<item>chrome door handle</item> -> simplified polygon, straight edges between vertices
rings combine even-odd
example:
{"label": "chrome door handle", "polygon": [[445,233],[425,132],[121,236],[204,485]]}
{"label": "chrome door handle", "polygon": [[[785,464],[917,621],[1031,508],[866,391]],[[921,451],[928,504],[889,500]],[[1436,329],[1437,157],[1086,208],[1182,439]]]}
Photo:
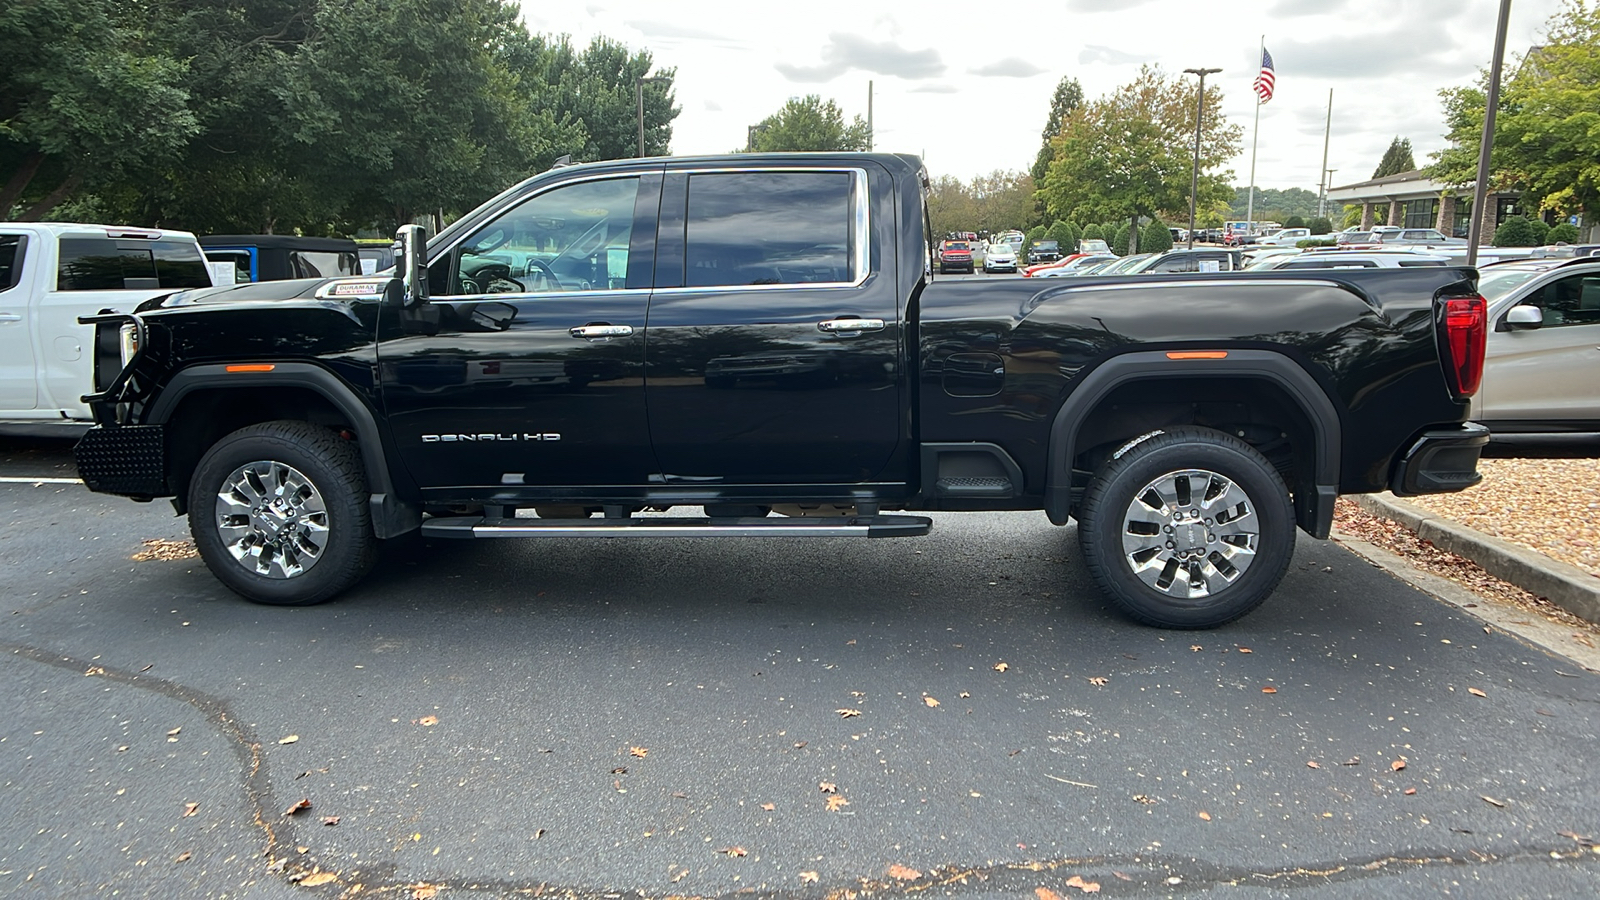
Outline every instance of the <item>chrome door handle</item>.
{"label": "chrome door handle", "polygon": [[21,321],[21,316],[17,314],[7,313],[0,313],[0,322],[12,322]]}
{"label": "chrome door handle", "polygon": [[599,340],[632,335],[635,331],[631,325],[614,325],[603,323],[595,323],[571,328],[570,333],[573,337],[588,340]]}
{"label": "chrome door handle", "polygon": [[819,322],[817,326],[820,332],[834,334],[852,334],[870,331],[882,331],[885,327],[885,321],[880,318],[840,317]]}

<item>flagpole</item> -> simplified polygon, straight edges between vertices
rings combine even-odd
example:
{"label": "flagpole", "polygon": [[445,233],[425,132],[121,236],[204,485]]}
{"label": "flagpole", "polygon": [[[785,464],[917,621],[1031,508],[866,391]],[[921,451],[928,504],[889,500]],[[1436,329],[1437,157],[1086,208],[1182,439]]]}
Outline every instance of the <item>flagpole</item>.
{"label": "flagpole", "polygon": [[1322,186],[1322,192],[1319,201],[1318,216],[1326,216],[1326,205],[1328,185],[1328,171],[1326,165],[1328,160],[1329,144],[1331,133],[1331,108],[1333,96],[1333,89],[1330,86],[1327,110],[1327,118],[1325,126],[1325,134],[1324,153],[1322,161],[1322,170],[1319,176],[1319,182]]}
{"label": "flagpole", "polygon": [[[1252,141],[1251,170],[1249,192],[1247,202],[1247,218],[1248,222],[1246,236],[1254,234],[1253,205],[1256,170],[1256,155],[1259,133],[1259,113],[1262,102],[1258,94]],[[1257,64],[1258,72],[1264,53],[1264,33],[1258,51]]]}

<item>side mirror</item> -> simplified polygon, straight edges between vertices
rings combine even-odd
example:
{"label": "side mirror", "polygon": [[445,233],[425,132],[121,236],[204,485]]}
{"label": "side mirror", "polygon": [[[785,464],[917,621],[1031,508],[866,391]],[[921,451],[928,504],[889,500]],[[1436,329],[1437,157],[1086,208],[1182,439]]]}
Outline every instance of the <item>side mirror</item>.
{"label": "side mirror", "polygon": [[401,283],[400,305],[408,308],[426,303],[428,299],[428,275],[425,234],[422,226],[412,224],[402,226],[398,229],[395,246],[395,269]]}
{"label": "side mirror", "polygon": [[1509,310],[1505,322],[1512,328],[1537,328],[1543,325],[1544,312],[1541,308],[1530,305],[1518,305]]}

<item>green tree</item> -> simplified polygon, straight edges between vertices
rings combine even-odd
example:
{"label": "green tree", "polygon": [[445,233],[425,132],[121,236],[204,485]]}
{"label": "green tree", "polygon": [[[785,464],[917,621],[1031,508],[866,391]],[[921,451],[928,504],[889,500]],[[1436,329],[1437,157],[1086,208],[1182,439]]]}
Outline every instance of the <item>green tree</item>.
{"label": "green tree", "polygon": [[1310,219],[1307,226],[1312,234],[1316,235],[1332,233],[1333,229],[1333,225],[1330,219],[1324,216],[1318,216]]}
{"label": "green tree", "polygon": [[1550,244],[1561,243],[1575,243],[1579,241],[1580,235],[1578,228],[1570,223],[1564,222],[1553,227],[1544,238],[1545,242]]}
{"label": "green tree", "polygon": [[[1039,190],[1051,215],[1064,218],[1101,217],[1122,221],[1137,216],[1157,218],[1163,213],[1187,213],[1190,192],[1197,86],[1194,81],[1170,80],[1158,69],[1146,65],[1134,82],[1083,106],[1070,116],[1054,142],[1056,153]],[[1211,84],[1203,99],[1205,125],[1199,146],[1202,172],[1219,167],[1238,152],[1242,128],[1227,123],[1221,112],[1222,90]],[[1200,175],[1197,202],[1204,207],[1232,193],[1230,171]]]}
{"label": "green tree", "polygon": [[[552,39],[538,34],[510,41],[503,54],[508,67],[519,76],[521,86],[535,107],[556,122],[580,125],[583,135],[581,146],[568,148],[577,162],[636,157],[638,153],[638,101],[643,96],[646,156],[669,155],[673,121],[682,110],[674,104],[673,83],[675,68],[652,71],[653,57],[649,50],[631,51],[625,45],[599,35],[581,52],[575,51],[566,35]],[[664,80],[640,85],[636,80],[644,76]]]}
{"label": "green tree", "polygon": [[1395,136],[1374,172],[1372,177],[1376,179],[1417,169],[1410,140]]}
{"label": "green tree", "polygon": [[1284,228],[1303,228],[1307,227],[1305,219],[1298,215],[1293,215],[1284,220]]}
{"label": "green tree", "polygon": [[1492,245],[1498,247],[1528,247],[1539,246],[1532,223],[1524,216],[1512,216],[1503,221],[1493,234]]}
{"label": "green tree", "polygon": [[992,235],[1006,230],[1019,229],[1035,224],[1031,220],[1034,213],[1034,184],[1030,175],[1013,171],[998,170],[975,178],[965,187],[972,201],[972,223],[969,229]]}
{"label": "green tree", "polygon": [[10,3],[0,19],[0,99],[0,219],[7,219],[20,204],[19,219],[38,221],[67,199],[148,170],[152,163],[176,153],[199,128],[185,87],[186,63],[145,38],[142,6],[105,0],[34,0]]}
{"label": "green tree", "polygon": [[1164,252],[1173,248],[1173,243],[1170,228],[1163,222],[1156,220],[1147,224],[1141,231],[1139,242],[1139,253],[1157,253]]}
{"label": "green tree", "polygon": [[1128,255],[1130,244],[1130,229],[1129,225],[1125,224],[1118,227],[1111,242],[1111,248],[1114,253],[1118,255]]}
{"label": "green tree", "polygon": [[977,214],[977,203],[967,185],[955,177],[945,175],[933,180],[928,193],[928,213],[936,239],[953,232],[974,230],[972,226]]}
{"label": "green tree", "polygon": [[1035,183],[1041,183],[1055,157],[1054,141],[1061,132],[1066,119],[1083,104],[1084,95],[1080,82],[1064,75],[1058,83],[1052,96],[1051,105],[1046,124],[1042,132],[1042,144],[1030,173]]}
{"label": "green tree", "polygon": [[[1277,189],[1265,189],[1257,187],[1254,211],[1257,221],[1285,221],[1291,216],[1309,217],[1316,213],[1318,196],[1315,192],[1301,188]],[[1249,192],[1247,187],[1237,187],[1227,210],[1231,219],[1243,219],[1246,213]]]}
{"label": "green tree", "polygon": [[870,137],[866,123],[858,114],[850,124],[845,123],[842,111],[832,99],[825,101],[818,95],[813,94],[790,99],[776,112],[755,126],[753,149],[757,152],[803,152],[858,151],[867,149]]}

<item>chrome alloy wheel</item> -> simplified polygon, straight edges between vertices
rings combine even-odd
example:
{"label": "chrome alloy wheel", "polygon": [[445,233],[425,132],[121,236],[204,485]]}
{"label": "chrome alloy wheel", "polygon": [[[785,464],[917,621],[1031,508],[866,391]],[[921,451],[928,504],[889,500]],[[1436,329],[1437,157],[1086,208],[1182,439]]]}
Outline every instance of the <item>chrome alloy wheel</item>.
{"label": "chrome alloy wheel", "polygon": [[225,480],[217,496],[215,511],[217,532],[229,553],[246,569],[260,576],[287,580],[306,573],[321,557],[329,539],[328,510],[320,491],[301,471],[275,460],[252,461],[235,469]]}
{"label": "chrome alloy wheel", "polygon": [[1252,500],[1237,482],[1205,469],[1186,469],[1162,474],[1136,493],[1124,516],[1122,543],[1124,556],[1134,574],[1152,588],[1179,599],[1196,599],[1216,595],[1236,582],[1254,560],[1260,536],[1260,525]]}

